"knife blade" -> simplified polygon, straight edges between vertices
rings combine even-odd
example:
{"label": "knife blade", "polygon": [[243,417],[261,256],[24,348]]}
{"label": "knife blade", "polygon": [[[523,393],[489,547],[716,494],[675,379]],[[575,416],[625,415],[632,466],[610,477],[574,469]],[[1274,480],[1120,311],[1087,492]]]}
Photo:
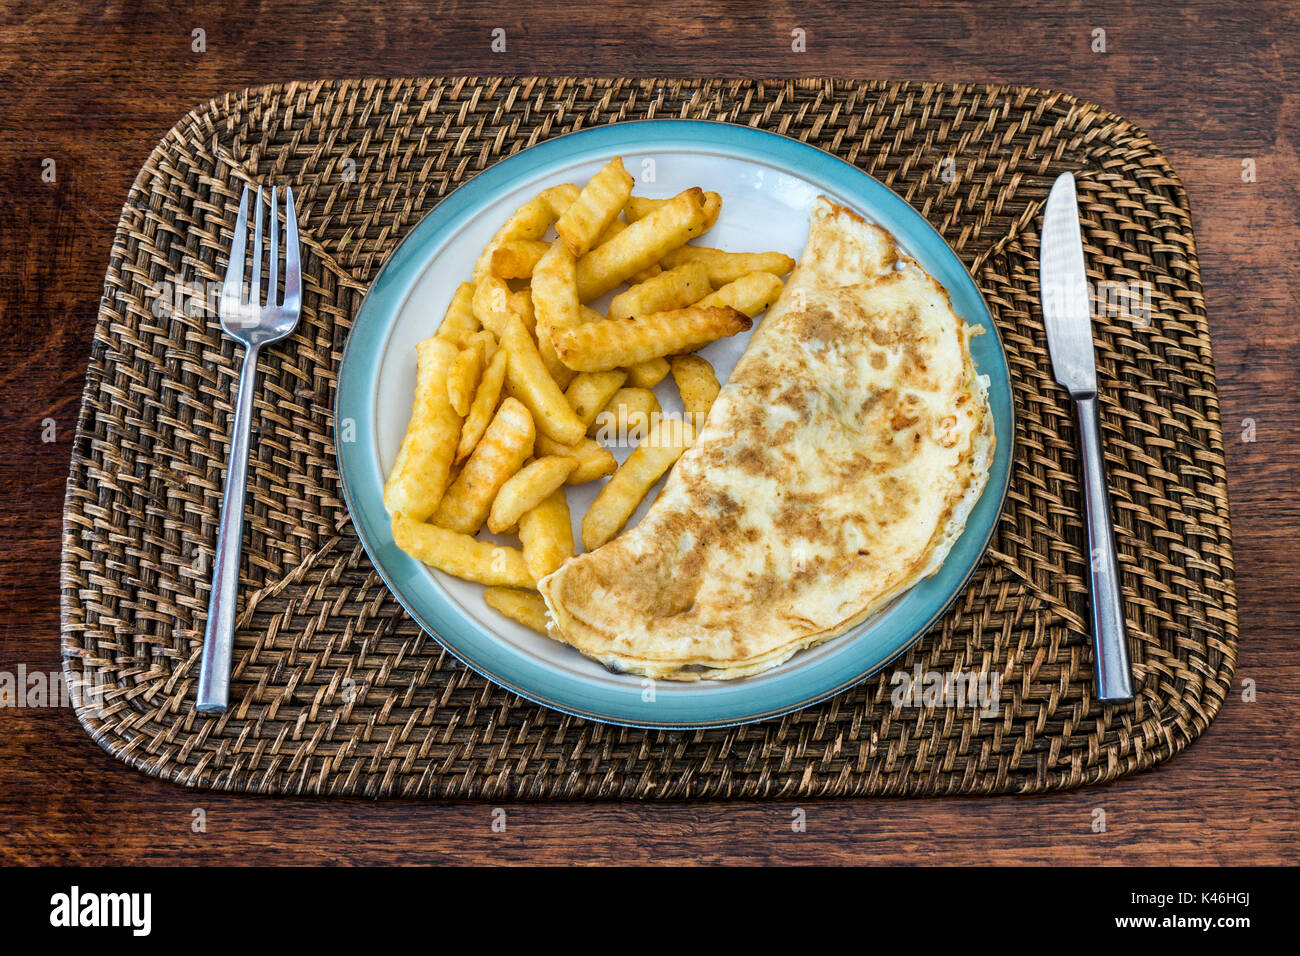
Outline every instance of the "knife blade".
{"label": "knife blade", "polygon": [[1057,177],[1049,194],[1042,228],[1040,252],[1040,295],[1051,360],[1056,380],[1074,397],[1096,395],[1096,370],[1086,269],[1073,173],[1066,172]]}
{"label": "knife blade", "polygon": [[1058,176],[1048,196],[1040,241],[1040,300],[1054,376],[1075,402],[1089,553],[1090,614],[1094,641],[1097,693],[1099,700],[1121,701],[1133,699],[1122,596],[1107,486],[1097,404],[1097,379],[1086,268],[1074,177],[1069,171]]}

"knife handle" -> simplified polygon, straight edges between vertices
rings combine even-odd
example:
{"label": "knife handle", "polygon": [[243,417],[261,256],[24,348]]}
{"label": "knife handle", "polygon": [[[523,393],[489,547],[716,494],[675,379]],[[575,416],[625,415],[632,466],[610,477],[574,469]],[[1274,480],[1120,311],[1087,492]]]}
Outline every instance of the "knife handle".
{"label": "knife handle", "polygon": [[1098,700],[1131,701],[1133,695],[1118,565],[1105,473],[1096,396],[1077,398],[1075,403],[1082,463],[1088,546],[1092,626],[1094,638]]}

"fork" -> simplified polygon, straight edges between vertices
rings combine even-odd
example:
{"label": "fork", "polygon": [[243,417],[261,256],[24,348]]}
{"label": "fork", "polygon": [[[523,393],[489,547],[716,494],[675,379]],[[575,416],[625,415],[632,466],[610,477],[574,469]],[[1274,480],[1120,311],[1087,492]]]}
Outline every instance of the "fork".
{"label": "fork", "polygon": [[271,189],[267,296],[263,305],[261,284],[263,261],[262,187],[257,187],[250,283],[246,288],[244,280],[249,188],[244,187],[219,305],[221,323],[224,333],[245,346],[239,379],[230,457],[221,512],[197,696],[197,711],[206,714],[222,714],[227,710],[241,558],[242,533],[252,412],[259,350],[293,333],[301,313],[301,278],[299,242],[292,188],[286,188],[284,291],[279,303],[275,302],[279,284],[279,230],[276,186]]}

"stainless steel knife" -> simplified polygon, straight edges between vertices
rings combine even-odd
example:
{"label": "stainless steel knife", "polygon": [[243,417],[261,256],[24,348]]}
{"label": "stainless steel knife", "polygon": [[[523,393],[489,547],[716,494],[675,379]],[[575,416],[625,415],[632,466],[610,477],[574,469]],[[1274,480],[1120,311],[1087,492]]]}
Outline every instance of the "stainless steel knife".
{"label": "stainless steel knife", "polygon": [[1097,381],[1089,296],[1074,177],[1069,171],[1058,176],[1049,194],[1042,228],[1040,254],[1040,296],[1048,344],[1055,377],[1074,399],[1077,419],[1090,561],[1091,618],[1094,640],[1098,699],[1116,701],[1132,700],[1133,694],[1115,542],[1105,475],[1097,405]]}

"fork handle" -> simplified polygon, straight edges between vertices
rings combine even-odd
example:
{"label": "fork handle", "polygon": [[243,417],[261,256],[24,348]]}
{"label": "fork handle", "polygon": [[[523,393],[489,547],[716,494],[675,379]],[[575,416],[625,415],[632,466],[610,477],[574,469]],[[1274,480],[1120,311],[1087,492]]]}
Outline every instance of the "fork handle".
{"label": "fork handle", "polygon": [[1099,700],[1124,701],[1132,699],[1131,673],[1116,551],[1104,466],[1096,396],[1076,398],[1076,406],[1089,552],[1090,598],[1096,667],[1097,695]]}
{"label": "fork handle", "polygon": [[197,698],[197,711],[207,714],[222,714],[227,710],[238,593],[247,469],[259,347],[251,345],[246,347],[240,374],[233,426],[232,442],[220,519],[207,621],[205,631]]}

